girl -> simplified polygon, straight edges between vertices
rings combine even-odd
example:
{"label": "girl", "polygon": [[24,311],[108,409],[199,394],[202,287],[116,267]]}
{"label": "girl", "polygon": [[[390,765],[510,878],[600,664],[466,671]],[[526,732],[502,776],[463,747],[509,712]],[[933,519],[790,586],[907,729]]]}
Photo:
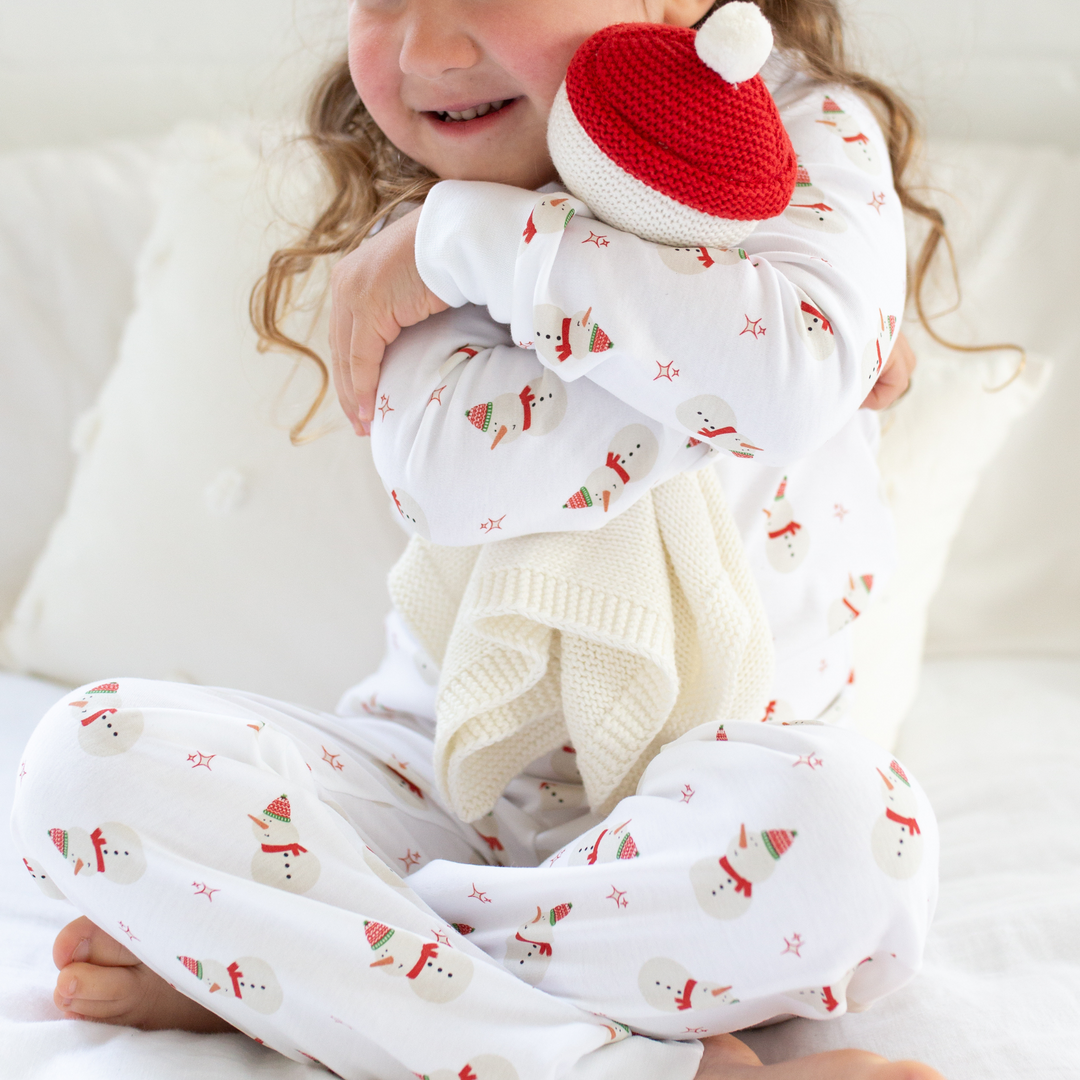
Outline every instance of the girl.
{"label": "girl", "polygon": [[[380,434],[380,469],[393,486],[395,469],[413,488],[401,511],[447,542],[476,543],[475,490],[510,499],[631,417],[666,443],[669,468],[687,448],[701,458],[717,424],[681,416],[683,399],[723,397],[773,468],[729,456],[722,476],[738,522],[768,512],[743,531],[763,585],[770,570],[795,586],[763,588],[779,654],[776,695],[761,723],[696,728],[651,761],[635,793],[602,819],[585,809],[571,745],[547,747],[485,818],[467,826],[448,811],[433,783],[430,665],[400,619],[391,617],[389,654],[379,674],[346,697],[347,721],[241,693],[124,679],[85,687],[48,713],[32,740],[14,822],[28,861],[86,913],[56,939],[57,1003],[73,1015],[148,1027],[239,1028],[294,1059],[317,1059],[345,1077],[424,1075],[494,1078],[706,1076],[934,1078],[932,1069],[849,1050],[765,1068],[728,1032],[789,1015],[826,1017],[871,1004],[916,971],[935,896],[936,827],[919,785],[888,755],[838,726],[798,724],[838,709],[849,675],[844,627],[888,564],[888,531],[872,488],[873,424],[856,409],[866,389],[863,356],[903,305],[903,236],[881,135],[834,56],[840,27],[830,5],[785,4],[770,12],[785,44],[804,52],[777,59],[769,78],[814,194],[746,246],[748,258],[685,275],[636,238],[576,224],[553,234],[543,279],[518,274],[518,242],[552,173],[544,141],[546,114],[574,48],[601,26],[632,19],[691,26],[708,12],[708,0],[556,2],[409,0],[350,6],[350,87],[339,69],[324,84],[315,115],[341,190],[303,249],[278,255],[267,282],[263,323],[271,342],[291,274],[318,254],[350,249],[385,214],[430,186],[428,174],[451,182],[341,263],[335,276],[334,361],[342,404],[361,432],[373,424],[374,367],[399,328],[433,316],[389,355],[382,424],[399,407],[409,422]],[[507,379],[543,377],[542,363],[464,301],[484,304],[517,334],[517,290],[570,312],[584,283],[614,327],[626,320],[626,352],[687,380],[676,402],[623,371],[585,364],[565,387],[570,440],[516,439],[517,458],[478,466],[474,426],[449,424],[457,405],[488,401]],[[787,487],[802,483],[817,503],[860,514],[862,525],[794,518]],[[724,363],[694,364],[702,340],[736,308],[752,329],[725,343]],[[521,531],[567,528],[543,500],[521,500]],[[478,343],[449,374],[443,400],[417,401],[463,340]],[[619,262],[598,273],[580,263],[593,235],[617,250]],[[889,93],[860,82],[894,108],[890,142],[902,146],[904,114]],[[801,209],[840,214],[821,232]],[[767,342],[749,379],[743,351]],[[677,305],[669,343],[654,329]]]}

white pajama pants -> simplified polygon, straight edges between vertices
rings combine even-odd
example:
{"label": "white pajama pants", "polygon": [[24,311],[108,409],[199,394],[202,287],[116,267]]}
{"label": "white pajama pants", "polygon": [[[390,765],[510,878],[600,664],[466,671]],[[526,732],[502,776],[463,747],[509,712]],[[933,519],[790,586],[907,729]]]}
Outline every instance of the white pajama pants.
{"label": "white pajama pants", "polygon": [[665,748],[648,767],[636,792],[602,821],[585,813],[571,749],[557,749],[511,785],[491,816],[466,826],[444,809],[432,784],[432,740],[423,723],[401,716],[332,717],[240,692],[130,679],[83,687],[49,710],[26,749],[12,822],[28,868],[185,994],[289,1058],[317,1060],[345,1078],[463,1080],[689,1080],[697,1070],[701,1036],[736,1030],[788,1015],[825,1019],[865,1007],[910,979],[918,967],[936,896],[937,829],[924,793],[889,754],[852,732],[821,724],[737,723],[703,725]]}

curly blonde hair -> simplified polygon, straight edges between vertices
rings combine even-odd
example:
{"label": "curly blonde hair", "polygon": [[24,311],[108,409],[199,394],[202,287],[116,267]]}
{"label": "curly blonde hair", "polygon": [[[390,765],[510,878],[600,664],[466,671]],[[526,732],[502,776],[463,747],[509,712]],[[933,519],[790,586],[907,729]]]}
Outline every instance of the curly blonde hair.
{"label": "curly blonde hair", "polygon": [[[297,285],[321,257],[346,254],[356,248],[378,222],[404,202],[421,203],[439,178],[395,148],[374,122],[355,90],[346,58],[334,64],[314,86],[307,112],[308,140],[315,149],[334,191],[328,205],[296,243],[275,252],[251,295],[250,312],[263,351],[273,348],[297,352],[317,366],[321,379],[319,391],[304,416],[291,428],[290,438],[296,444],[322,404],[330,385],[326,363],[311,347],[287,335],[281,324],[292,307]],[[917,196],[909,175],[923,136],[915,113],[894,90],[849,66],[845,58],[843,22],[837,0],[754,0],[772,24],[777,45],[792,54],[805,72],[823,83],[850,87],[867,101],[878,118],[887,143],[896,193],[905,211],[921,220],[927,233],[908,271],[908,296],[923,327],[934,340],[951,348],[972,352],[1004,348],[1023,350],[1011,345],[962,346],[946,341],[935,331],[925,307],[924,288],[930,267],[944,245],[956,281],[955,261],[941,212]],[[718,0],[708,14],[728,1]]]}

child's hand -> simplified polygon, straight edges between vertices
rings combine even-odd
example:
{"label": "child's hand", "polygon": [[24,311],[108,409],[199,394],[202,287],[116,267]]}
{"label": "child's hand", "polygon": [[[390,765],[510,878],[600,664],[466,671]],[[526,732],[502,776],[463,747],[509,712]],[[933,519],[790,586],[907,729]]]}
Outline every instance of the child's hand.
{"label": "child's hand", "polygon": [[357,434],[368,435],[374,412],[380,365],[386,346],[397,338],[401,328],[413,325],[449,307],[422,282],[416,267],[414,245],[420,209],[404,215],[340,260],[332,272],[330,334],[335,388],[341,405]]}
{"label": "child's hand", "polygon": [[877,410],[882,410],[897,401],[909,388],[912,374],[917,363],[917,358],[903,332],[901,332],[877,381],[861,407]]}

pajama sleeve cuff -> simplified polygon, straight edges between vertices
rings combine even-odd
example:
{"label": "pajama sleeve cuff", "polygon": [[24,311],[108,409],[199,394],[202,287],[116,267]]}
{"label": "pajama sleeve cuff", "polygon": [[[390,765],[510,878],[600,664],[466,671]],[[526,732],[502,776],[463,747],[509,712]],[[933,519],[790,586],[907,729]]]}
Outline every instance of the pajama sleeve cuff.
{"label": "pajama sleeve cuff", "polygon": [[416,264],[422,280],[443,301],[454,307],[470,303],[487,306],[493,318],[499,323],[510,324],[516,258],[522,234],[537,196],[534,192],[495,183],[449,180],[438,183],[427,196],[418,225],[415,244]]}

